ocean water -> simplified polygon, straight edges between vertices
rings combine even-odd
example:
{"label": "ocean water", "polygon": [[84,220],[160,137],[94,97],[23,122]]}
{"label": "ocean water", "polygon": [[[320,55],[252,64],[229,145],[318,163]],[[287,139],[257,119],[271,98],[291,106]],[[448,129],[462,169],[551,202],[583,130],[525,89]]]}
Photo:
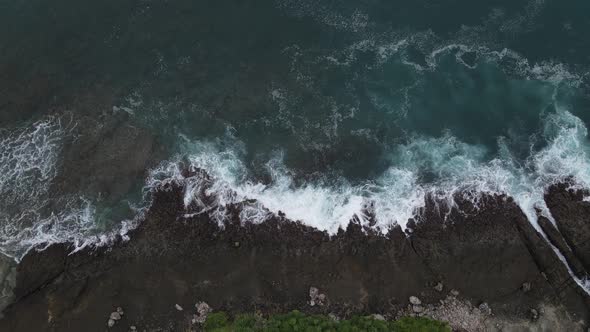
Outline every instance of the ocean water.
{"label": "ocean water", "polygon": [[[538,231],[536,208],[551,219],[542,197],[550,184],[572,178],[578,188],[590,188],[590,146],[587,129],[590,119],[590,18],[590,3],[581,0],[551,1],[360,1],[277,0],[196,2],[187,0],[89,1],[60,1],[33,0],[0,2],[0,167],[0,252],[18,259],[34,246],[72,240],[78,249],[91,244],[108,244],[116,234],[124,234],[139,223],[154,191],[174,181],[185,185],[185,214],[206,213],[222,224],[228,203],[244,203],[241,221],[259,223],[278,213],[334,234],[354,218],[385,233],[396,224],[405,229],[407,221],[419,213],[429,194],[452,206],[457,193],[477,203],[483,193],[511,195]],[[192,171],[203,168],[209,176]]]}

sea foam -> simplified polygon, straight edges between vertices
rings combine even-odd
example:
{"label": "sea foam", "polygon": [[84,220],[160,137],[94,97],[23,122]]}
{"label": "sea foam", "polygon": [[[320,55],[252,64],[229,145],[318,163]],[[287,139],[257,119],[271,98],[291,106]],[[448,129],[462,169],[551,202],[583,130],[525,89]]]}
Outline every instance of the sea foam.
{"label": "sea foam", "polygon": [[[220,221],[224,205],[256,199],[265,209],[273,213],[283,212],[288,217],[332,233],[344,228],[355,215],[362,221],[368,223],[370,218],[366,213],[367,207],[371,205],[377,220],[376,226],[385,232],[393,225],[406,226],[407,220],[415,216],[424,205],[426,195],[436,195],[452,206],[455,195],[460,194],[477,206],[482,194],[505,195],[512,196],[536,228],[540,230],[536,222],[536,209],[546,210],[543,198],[546,187],[572,178],[580,188],[589,188],[590,182],[587,130],[581,120],[564,109],[545,117],[542,135],[548,141],[545,146],[527,158],[524,163],[513,159],[502,139],[498,141],[500,156],[489,160],[485,147],[463,143],[449,133],[440,137],[415,137],[406,144],[399,145],[391,153],[391,166],[376,179],[359,183],[352,183],[344,179],[327,179],[297,184],[290,170],[285,166],[281,151],[266,163],[266,171],[270,176],[270,183],[264,183],[256,181],[242,160],[245,153],[237,142],[203,141],[185,142],[185,153],[153,170],[147,184],[147,188],[157,188],[170,181],[183,182],[185,189],[185,206],[190,206],[205,186],[201,181],[209,181],[206,192],[217,196],[214,211]],[[182,174],[181,164],[188,161],[191,167],[205,170],[212,178],[193,177],[185,178]],[[248,221],[263,222],[269,215],[265,212],[250,217]],[[435,174],[432,181],[425,182],[421,174]],[[239,146],[230,150],[227,146]]]}
{"label": "sea foam", "polygon": [[109,242],[113,239],[113,232],[117,233],[119,230],[110,231],[105,234],[96,234],[96,208],[90,199],[75,194],[59,196],[52,192],[52,186],[59,171],[61,154],[65,140],[71,137],[76,124],[71,115],[49,116],[34,123],[20,127],[0,130],[0,194],[0,251],[18,261],[31,249],[46,246],[55,243],[71,242],[77,250],[89,245],[98,245]]}
{"label": "sea foam", "polygon": [[[553,220],[544,200],[545,189],[556,183],[573,180],[576,189],[590,188],[590,161],[587,129],[581,120],[566,110],[559,108],[556,112],[545,117],[541,134],[548,144],[529,156],[523,163],[513,159],[502,140],[498,140],[500,156],[487,161],[485,148],[461,142],[450,134],[439,137],[416,137],[407,144],[398,146],[392,154],[391,166],[377,179],[360,183],[351,183],[343,179],[322,180],[298,184],[284,162],[280,152],[265,165],[271,180],[268,184],[256,181],[242,160],[244,152],[237,141],[230,144],[213,141],[185,141],[185,153],[172,160],[163,163],[152,171],[146,186],[147,191],[159,190],[169,183],[181,184],[185,190],[184,203],[188,216],[198,213],[207,213],[222,226],[227,216],[227,205],[242,203],[241,222],[261,223],[279,214],[332,234],[345,227],[353,219],[384,233],[396,225],[405,230],[409,219],[417,217],[424,207],[428,196],[434,196],[439,204],[447,204],[446,209],[457,208],[455,201],[457,194],[477,207],[483,195],[504,195],[512,197],[536,230],[545,236],[537,221],[537,212]],[[209,176],[205,177],[200,173],[186,177],[182,172],[188,162],[188,168],[205,170]],[[570,273],[576,282],[590,292],[590,283]],[[436,180],[424,183],[421,173],[436,173]],[[559,250],[552,246],[555,252],[570,269]],[[227,146],[239,146],[231,150]]]}

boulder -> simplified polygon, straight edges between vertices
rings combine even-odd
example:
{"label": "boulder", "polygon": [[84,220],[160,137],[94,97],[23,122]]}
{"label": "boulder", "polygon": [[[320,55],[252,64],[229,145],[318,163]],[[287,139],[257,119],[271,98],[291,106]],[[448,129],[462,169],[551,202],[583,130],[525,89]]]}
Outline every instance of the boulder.
{"label": "boulder", "polygon": [[414,296],[410,296],[409,298],[409,302],[413,305],[420,305],[422,303],[420,299],[418,297]]}
{"label": "boulder", "polygon": [[438,292],[442,292],[444,287],[442,282],[438,282],[436,286],[434,286],[434,289]]}

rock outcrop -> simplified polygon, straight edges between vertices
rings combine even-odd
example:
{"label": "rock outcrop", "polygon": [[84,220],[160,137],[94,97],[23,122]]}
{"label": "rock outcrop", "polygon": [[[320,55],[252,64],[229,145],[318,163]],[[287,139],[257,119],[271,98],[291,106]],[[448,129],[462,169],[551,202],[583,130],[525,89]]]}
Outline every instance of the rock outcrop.
{"label": "rock outcrop", "polygon": [[[472,303],[486,303],[485,311],[493,312],[495,319],[524,319],[530,316],[531,309],[546,305],[565,308],[574,322],[588,320],[588,296],[572,280],[567,270],[546,241],[530,224],[514,202],[503,196],[483,196],[478,209],[459,199],[457,207],[447,211],[431,200],[407,234],[395,226],[385,236],[354,222],[334,236],[279,216],[261,224],[242,224],[239,219],[241,205],[230,206],[227,223],[221,227],[204,213],[186,217],[182,187],[170,186],[169,190],[156,193],[152,206],[143,223],[130,234],[131,241],[120,241],[109,248],[87,249],[68,256],[68,245],[54,245],[42,252],[30,251],[17,268],[16,301],[5,310],[5,318],[0,321],[0,331],[104,331],[106,315],[117,306],[125,307],[125,315],[112,326],[113,331],[125,330],[132,325],[141,330],[181,330],[195,318],[193,310],[176,310],[175,305],[192,309],[195,299],[205,301],[213,308],[234,313],[256,310],[263,313],[282,312],[295,309],[344,317],[357,313],[373,314],[378,313],[391,317],[407,307],[410,295],[420,299],[417,315],[425,314],[430,306],[445,299],[446,294],[435,288],[439,283]],[[310,305],[311,287],[321,290],[327,300],[325,305]],[[521,289],[526,282],[531,289],[524,293]]]}
{"label": "rock outcrop", "polygon": [[16,285],[16,263],[10,258],[1,254],[0,255],[0,318],[2,318],[2,311],[9,305],[13,302],[15,298],[14,293],[14,289]]}
{"label": "rock outcrop", "polygon": [[586,192],[577,190],[569,189],[569,184],[565,183],[551,187],[545,197],[548,206],[557,224],[558,229],[571,249],[586,271],[590,271],[590,202],[583,198],[589,194]]}

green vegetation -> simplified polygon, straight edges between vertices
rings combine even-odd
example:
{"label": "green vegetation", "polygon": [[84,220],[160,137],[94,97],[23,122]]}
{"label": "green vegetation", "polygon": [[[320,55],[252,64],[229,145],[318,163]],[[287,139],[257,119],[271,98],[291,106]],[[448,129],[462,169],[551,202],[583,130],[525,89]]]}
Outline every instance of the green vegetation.
{"label": "green vegetation", "polygon": [[406,332],[450,332],[451,330],[447,324],[426,318],[421,318],[405,317],[395,321],[387,321],[377,320],[373,318],[356,316],[348,320],[344,320],[336,321],[326,316],[320,315],[307,315],[298,311],[294,311],[290,313],[272,316],[266,319],[253,315],[237,315],[232,322],[224,312],[213,313],[208,316],[203,329],[208,332],[295,332],[299,331],[310,332],[353,332],[370,331],[379,332],[383,331]]}

